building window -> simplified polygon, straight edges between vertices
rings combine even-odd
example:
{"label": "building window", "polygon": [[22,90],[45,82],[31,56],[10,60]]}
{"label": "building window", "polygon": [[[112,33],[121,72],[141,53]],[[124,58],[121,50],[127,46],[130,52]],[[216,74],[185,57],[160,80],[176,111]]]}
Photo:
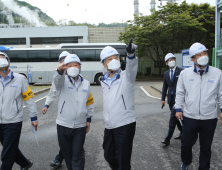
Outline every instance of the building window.
{"label": "building window", "polygon": [[55,37],[49,38],[51,37],[47,37],[45,38],[31,38],[31,45],[38,44],[54,44],[69,43],[78,43],[78,37]]}
{"label": "building window", "polygon": [[60,38],[53,38],[53,44],[60,44],[61,42]]}
{"label": "building window", "polygon": [[62,37],[61,39],[61,43],[78,43],[78,38],[76,37]]}
{"label": "building window", "polygon": [[7,39],[9,40],[8,43],[9,44],[13,45],[17,45],[17,39],[16,38],[14,39]]}
{"label": "building window", "polygon": [[42,44],[42,38],[32,38],[30,39],[31,43],[32,44]]}
{"label": "building window", "polygon": [[0,38],[0,45],[25,45],[26,43],[26,38]]}
{"label": "building window", "polygon": [[42,44],[54,44],[52,42],[52,38],[42,38]]}

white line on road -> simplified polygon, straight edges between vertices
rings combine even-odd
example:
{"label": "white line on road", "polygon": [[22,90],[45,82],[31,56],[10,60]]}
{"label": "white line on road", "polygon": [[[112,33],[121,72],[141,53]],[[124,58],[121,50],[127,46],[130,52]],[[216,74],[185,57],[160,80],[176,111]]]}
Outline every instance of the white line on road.
{"label": "white line on road", "polygon": [[[48,96],[45,96],[35,101],[36,102],[40,101],[41,100],[46,98]],[[25,105],[22,107],[25,108],[27,106]]]}
{"label": "white line on road", "polygon": [[155,97],[149,94],[150,93],[146,90],[145,90],[143,86],[140,86],[140,87],[146,95],[152,98],[159,99],[160,100],[162,98]]}
{"label": "white line on road", "polygon": [[46,98],[47,96],[47,95],[35,101],[36,102],[40,101],[41,100]]}

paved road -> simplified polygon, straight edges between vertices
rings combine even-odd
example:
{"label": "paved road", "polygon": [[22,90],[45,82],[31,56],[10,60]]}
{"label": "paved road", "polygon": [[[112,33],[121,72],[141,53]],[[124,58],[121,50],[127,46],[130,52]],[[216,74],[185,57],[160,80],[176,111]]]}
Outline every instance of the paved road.
{"label": "paved road", "polygon": [[[180,158],[180,141],[172,139],[171,141],[171,145],[167,147],[163,146],[160,142],[166,134],[168,129],[168,124],[170,112],[168,107],[161,109],[160,104],[160,100],[148,97],[140,88],[140,86],[148,86],[153,84],[156,82],[137,82],[135,89],[135,106],[137,118],[137,126],[132,157],[132,170],[178,170],[181,163]],[[55,120],[57,113],[56,100],[49,109],[46,115],[41,114],[41,110],[44,105],[45,99],[36,102],[39,113],[38,117],[40,124],[38,130],[39,148],[37,145],[33,135],[30,130],[30,122],[26,107],[24,110],[24,121],[20,143],[20,147],[23,153],[34,162],[32,170],[50,170],[49,163],[53,160],[59,149],[58,145]],[[95,100],[95,115],[91,124],[91,130],[87,135],[85,144],[86,158],[85,170],[110,170],[103,156],[102,143],[103,139],[104,125],[102,114],[102,92],[100,86],[92,86],[91,88],[93,96]],[[215,135],[212,150],[211,170],[222,170],[222,146],[221,148],[222,140],[222,126],[220,126],[218,121],[218,124]],[[194,146],[193,153],[194,161],[190,168],[192,170],[198,170],[199,141],[198,143]],[[36,100],[46,95],[48,93],[45,93],[40,96],[36,96]],[[65,162],[60,169],[64,170],[66,169]],[[15,164],[13,169],[20,169]],[[177,129],[175,133],[176,135],[179,133]]]}

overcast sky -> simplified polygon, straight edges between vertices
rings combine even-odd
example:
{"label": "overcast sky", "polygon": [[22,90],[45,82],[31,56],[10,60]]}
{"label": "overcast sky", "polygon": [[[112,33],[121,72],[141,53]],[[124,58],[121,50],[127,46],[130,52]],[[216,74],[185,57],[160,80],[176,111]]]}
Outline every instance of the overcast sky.
{"label": "overcast sky", "polygon": [[[88,22],[92,24],[93,23],[97,24],[101,22],[107,23],[118,22],[125,22],[133,19],[134,10],[134,6],[133,4],[134,0],[23,0],[34,6],[39,8],[53,18],[56,22],[61,19],[73,20],[78,23]],[[139,12],[145,15],[150,15],[150,0],[139,0]],[[206,2],[215,7],[215,0],[187,0],[187,3],[194,3],[198,4]],[[160,1],[156,0],[156,6],[160,6]],[[183,1],[178,1],[179,4]],[[163,5],[167,3],[163,2]]]}

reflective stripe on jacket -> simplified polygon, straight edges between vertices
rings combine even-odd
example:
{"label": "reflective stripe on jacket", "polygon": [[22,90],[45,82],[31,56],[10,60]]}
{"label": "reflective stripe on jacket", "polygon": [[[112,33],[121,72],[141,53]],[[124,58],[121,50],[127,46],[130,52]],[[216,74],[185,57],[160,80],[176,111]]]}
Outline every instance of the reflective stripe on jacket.
{"label": "reflective stripe on jacket", "polygon": [[33,100],[34,95],[30,89],[28,85],[28,83],[27,78],[20,74],[12,72],[12,77],[10,81],[3,87],[2,81],[0,84],[0,124],[4,124],[22,122],[23,120],[23,101],[25,101],[25,104],[30,114],[29,114],[33,121],[37,120],[37,114],[38,114],[35,103],[34,98]]}
{"label": "reflective stripe on jacket", "polygon": [[56,121],[56,123],[62,126],[70,128],[76,128],[85,127],[87,119],[89,119],[93,116],[94,110],[92,102],[88,105],[87,106],[88,99],[90,99],[91,98],[90,93],[90,83],[86,80],[81,77],[81,84],[80,84],[77,89],[76,86],[75,86],[67,75],[61,75],[56,69],[53,79],[56,88],[58,101],[58,113]]}

